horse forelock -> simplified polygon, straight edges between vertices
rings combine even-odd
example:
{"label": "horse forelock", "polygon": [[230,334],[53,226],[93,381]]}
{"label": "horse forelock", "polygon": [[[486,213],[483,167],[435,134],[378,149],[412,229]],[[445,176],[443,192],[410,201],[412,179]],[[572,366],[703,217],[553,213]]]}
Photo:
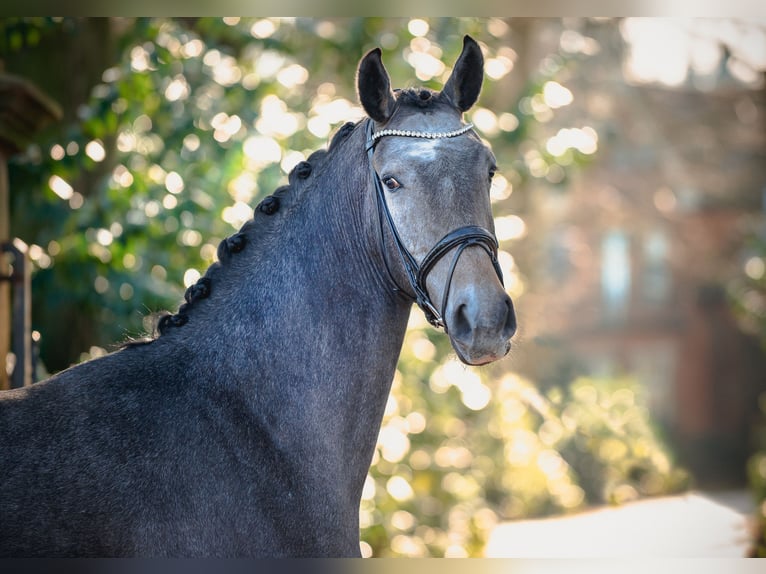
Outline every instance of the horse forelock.
{"label": "horse forelock", "polygon": [[426,88],[414,87],[395,89],[395,97],[398,105],[413,105],[420,108],[427,108],[433,106],[438,100],[439,93]]}
{"label": "horse forelock", "polygon": [[458,111],[447,97],[443,93],[420,87],[412,87],[395,90],[396,103],[392,117],[399,115],[430,113],[449,110]]}

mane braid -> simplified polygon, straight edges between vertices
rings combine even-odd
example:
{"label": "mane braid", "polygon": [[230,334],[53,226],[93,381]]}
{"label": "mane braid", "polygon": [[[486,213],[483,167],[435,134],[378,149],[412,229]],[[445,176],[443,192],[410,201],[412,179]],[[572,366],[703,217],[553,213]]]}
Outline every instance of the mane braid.
{"label": "mane braid", "polygon": [[327,150],[318,150],[312,153],[307,160],[299,162],[288,174],[289,184],[278,187],[274,192],[259,202],[254,211],[253,219],[246,221],[239,231],[221,241],[217,249],[217,261],[210,265],[203,276],[195,283],[186,289],[183,302],[175,313],[163,312],[158,315],[151,335],[138,339],[129,339],[121,347],[133,347],[151,343],[171,329],[185,325],[189,319],[189,313],[197,302],[210,296],[214,282],[220,272],[230,261],[232,256],[245,249],[251,231],[256,228],[256,218],[259,213],[265,216],[272,216],[286,204],[298,202],[309,185],[310,176],[317,173],[333,153],[339,143],[347,138],[360,123],[347,122],[332,137]]}

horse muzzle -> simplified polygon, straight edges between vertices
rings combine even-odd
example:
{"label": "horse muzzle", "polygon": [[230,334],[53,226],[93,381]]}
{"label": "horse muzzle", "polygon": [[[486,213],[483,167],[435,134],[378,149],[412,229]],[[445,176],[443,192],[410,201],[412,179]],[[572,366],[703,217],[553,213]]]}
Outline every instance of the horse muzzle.
{"label": "horse muzzle", "polygon": [[448,310],[446,320],[451,343],[460,360],[469,365],[484,365],[502,358],[508,353],[511,347],[511,339],[516,330],[516,318],[513,304],[510,298],[498,284],[494,289],[482,289],[474,285],[458,292]]}

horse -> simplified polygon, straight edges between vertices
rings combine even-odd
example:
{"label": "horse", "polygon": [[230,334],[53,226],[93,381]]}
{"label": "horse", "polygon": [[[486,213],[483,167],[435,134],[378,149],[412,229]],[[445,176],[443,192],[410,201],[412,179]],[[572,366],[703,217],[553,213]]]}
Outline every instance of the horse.
{"label": "horse", "polygon": [[355,87],[366,118],[340,127],[326,148],[315,152],[289,172],[288,182],[258,204],[251,220],[219,244],[217,260],[187,292],[176,313],[161,316],[154,333],[99,358],[76,365],[32,386],[0,392],[0,556],[107,557],[350,557],[360,556],[358,510],[412,305],[420,305],[429,321],[446,332],[459,359],[470,365],[486,364],[506,356],[516,327],[514,307],[502,284],[489,193],[496,158],[462,115],[478,100],[483,78],[483,55],[477,42],[466,35],[460,55],[442,91],[417,88],[393,90],[378,47],[359,60]]}

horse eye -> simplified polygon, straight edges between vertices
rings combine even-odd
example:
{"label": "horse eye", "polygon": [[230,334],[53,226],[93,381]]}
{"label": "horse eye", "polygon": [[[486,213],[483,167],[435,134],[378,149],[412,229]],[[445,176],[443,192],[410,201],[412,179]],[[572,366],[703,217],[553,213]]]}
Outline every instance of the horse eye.
{"label": "horse eye", "polygon": [[489,180],[492,181],[496,173],[496,169],[491,169],[489,172]]}
{"label": "horse eye", "polygon": [[391,191],[395,191],[401,187],[401,185],[395,178],[391,177],[385,177],[383,180],[384,185]]}

